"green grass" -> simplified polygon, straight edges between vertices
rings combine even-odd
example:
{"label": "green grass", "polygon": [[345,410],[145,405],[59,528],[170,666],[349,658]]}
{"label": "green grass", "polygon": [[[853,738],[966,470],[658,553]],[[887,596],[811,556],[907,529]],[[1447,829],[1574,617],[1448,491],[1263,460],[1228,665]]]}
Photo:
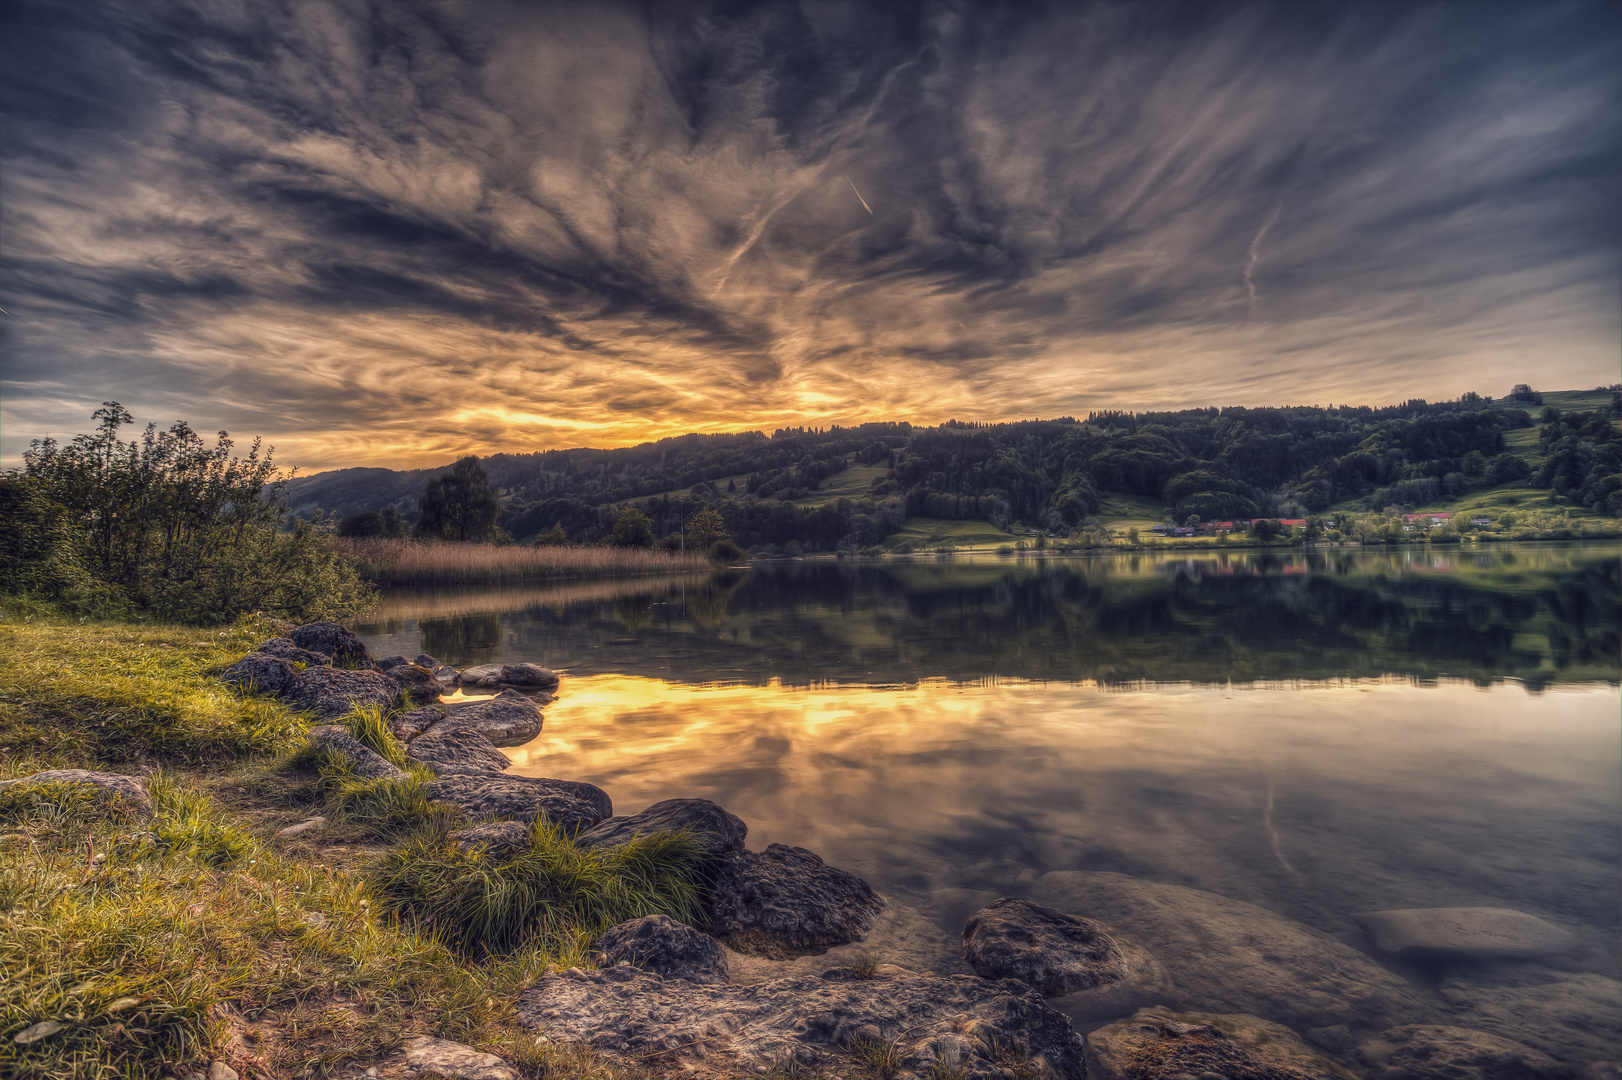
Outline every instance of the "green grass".
{"label": "green grass", "polygon": [[1119,492],[1109,492],[1104,495],[1099,511],[1095,516],[1101,524],[1113,530],[1121,531],[1134,526],[1145,532],[1164,518],[1165,506],[1161,500]]}
{"label": "green grass", "polygon": [[539,818],[531,825],[529,847],[508,859],[492,860],[481,850],[458,850],[443,833],[417,835],[385,855],[372,877],[388,909],[404,919],[433,926],[464,951],[479,955],[502,955],[535,943],[561,954],[581,949],[599,932],[626,920],[659,913],[693,924],[706,867],[695,840],[682,833],[655,833],[609,848],[577,848],[560,827]]}
{"label": "green grass", "polygon": [[887,465],[853,465],[828,478],[817,490],[791,502],[794,506],[810,509],[832,504],[843,498],[858,500],[867,496],[873,486],[885,478],[889,470]]}
{"label": "green grass", "polygon": [[[397,918],[364,869],[346,870],[350,857],[320,845],[332,839],[272,840],[275,831],[322,805],[322,789],[291,751],[302,743],[308,722],[277,702],[233,694],[217,684],[216,673],[270,633],[250,627],[210,636],[194,629],[81,623],[8,602],[1,605],[0,778],[22,777],[45,768],[92,768],[132,773],[141,764],[155,813],[145,821],[73,784],[0,788],[0,1075],[19,1080],[145,1080],[202,1073],[215,1058],[255,1077],[346,1076],[380,1061],[405,1038],[420,1034],[453,1039],[502,1055],[527,1080],[605,1080],[644,1074],[606,1066],[586,1047],[537,1046],[516,1020],[516,997],[549,968],[587,964],[582,931],[570,939],[565,915],[603,919],[615,909],[602,898],[641,893],[641,907],[684,911],[691,892],[665,888],[676,849],[632,851],[589,896],[556,895],[550,937],[531,936],[501,956],[472,961],[444,924]],[[409,818],[404,835],[443,837],[461,815],[415,798],[421,775],[366,790],[337,781],[338,817]],[[347,726],[385,756],[398,756],[379,714],[349,716]]]}
{"label": "green grass", "polygon": [[1005,544],[1012,544],[1026,537],[1004,531],[984,521],[942,519],[923,517],[911,517],[903,528],[886,539],[883,546],[893,549],[907,542],[917,549],[949,546],[956,550],[979,550],[992,549]]}

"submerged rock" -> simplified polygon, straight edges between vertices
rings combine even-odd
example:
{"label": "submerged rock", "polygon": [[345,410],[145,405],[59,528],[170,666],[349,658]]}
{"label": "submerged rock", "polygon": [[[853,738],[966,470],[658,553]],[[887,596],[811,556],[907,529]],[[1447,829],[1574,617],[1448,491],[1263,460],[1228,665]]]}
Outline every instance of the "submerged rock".
{"label": "submerged rock", "polygon": [[298,673],[293,663],[286,659],[262,652],[255,652],[249,654],[226,669],[219,677],[222,682],[242,690],[279,696],[289,687]]}
{"label": "submerged rock", "polygon": [[438,776],[454,772],[490,772],[499,773],[511,765],[511,760],[477,730],[461,730],[441,731],[436,728],[410,742],[406,752],[412,760],[430,766]]}
{"label": "submerged rock", "polygon": [[534,701],[519,692],[507,690],[488,700],[448,705],[448,716],[438,726],[450,730],[472,729],[480,732],[496,746],[520,745],[534,739],[542,729],[544,717]]}
{"label": "submerged rock", "polygon": [[1181,1080],[1185,1078],[1216,1076],[1229,1080],[1352,1080],[1352,1073],[1308,1048],[1288,1027],[1245,1014],[1181,1013],[1145,1008],[1129,1018],[1093,1031],[1087,1037],[1088,1080]]}
{"label": "submerged rock", "polygon": [[1581,950],[1576,936],[1535,916],[1515,910],[1485,907],[1385,910],[1356,916],[1378,951],[1400,958],[1470,960],[1516,959],[1529,960],[1570,954]]}
{"label": "submerged rock", "polygon": [[299,648],[325,654],[336,664],[347,666],[369,665],[372,659],[363,641],[351,631],[334,622],[318,622],[294,628],[287,636]]}
{"label": "submerged rock", "polygon": [[520,822],[500,821],[479,824],[451,833],[448,840],[460,850],[481,849],[487,859],[497,862],[507,861],[529,846],[531,838],[530,826]]}
{"label": "submerged rock", "polygon": [[8,780],[0,780],[0,790],[18,789],[47,784],[67,784],[82,786],[91,791],[111,809],[143,818],[150,817],[153,811],[153,803],[140,779],[119,774],[78,769],[61,769],[37,772],[24,777]]}
{"label": "submerged rock", "polygon": [[577,837],[576,844],[585,847],[618,845],[636,836],[660,832],[687,831],[705,852],[717,856],[743,849],[748,827],[742,820],[715,803],[704,799],[673,799],[659,802],[634,815],[610,818]]}
{"label": "submerged rock", "polygon": [[1457,967],[1442,980],[1438,988],[1451,1013],[1451,1022],[1527,1045],[1557,1059],[1570,1062],[1622,1061],[1622,981],[1592,972],[1570,973],[1531,963],[1499,962]]}
{"label": "submerged rock", "polygon": [[710,898],[710,926],[736,950],[771,955],[817,952],[864,938],[886,902],[864,881],[847,872],[824,864],[820,857],[803,848],[772,844],[764,852],[734,851],[724,856]]}
{"label": "submerged rock", "polygon": [[382,673],[369,670],[350,670],[323,667],[309,669],[298,673],[282,692],[281,697],[294,707],[308,711],[323,719],[336,719],[357,706],[377,706],[387,710],[395,707],[401,698],[401,686]]}
{"label": "submerged rock", "polygon": [[268,640],[257,647],[254,651],[269,654],[294,663],[302,663],[307,667],[322,667],[331,665],[332,659],[327,653],[300,648],[290,637],[279,637]]}
{"label": "submerged rock", "polygon": [[1023,900],[1005,897],[997,900],[972,915],[963,929],[963,947],[967,961],[980,976],[992,979],[1015,978],[1050,998],[1121,981],[1126,977],[1126,958],[1100,924]]}
{"label": "submerged rock", "polygon": [[334,725],[328,725],[312,729],[308,739],[312,745],[342,758],[349,771],[359,778],[371,780],[380,779],[401,779],[406,774],[379,754],[358,741],[344,728]]}
{"label": "submerged rock", "polygon": [[456,805],[471,817],[503,817],[526,822],[542,816],[570,833],[589,828],[612,814],[611,800],[601,789],[586,783],[484,772],[457,772],[441,776],[427,785],[430,797]]}
{"label": "submerged rock", "polygon": [[1046,1007],[1037,993],[1016,982],[993,983],[971,976],[931,977],[901,973],[888,978],[857,979],[847,971],[832,972],[829,978],[797,977],[744,986],[708,984],[663,978],[631,966],[588,972],[577,969],[545,976],[518,1000],[518,1015],[524,1026],[555,1041],[584,1042],[603,1055],[674,1074],[680,1056],[720,1054],[758,1072],[787,1061],[850,1065],[848,1049],[856,1038],[893,1044],[900,1069],[924,1077],[941,1068],[975,1080],[1012,1075],[1014,1062],[1024,1056],[1025,1076],[1084,1080],[1083,1042],[1063,1016]]}
{"label": "submerged rock", "polygon": [[1033,889],[1033,899],[1061,910],[1083,914],[1138,939],[1166,969],[1183,1007],[1212,1010],[1241,1010],[1303,1030],[1340,1024],[1373,1029],[1430,1018],[1432,1010],[1413,986],[1351,948],[1315,930],[1256,905],[1181,886],[1149,882],[1116,873],[1061,871],[1042,876]]}
{"label": "submerged rock", "polygon": [[676,978],[698,983],[726,983],[728,979],[728,961],[722,946],[712,937],[662,915],[653,915],[618,924],[598,935],[594,946],[600,957],[600,966],[611,967],[622,962],[667,978]]}
{"label": "submerged rock", "polygon": [[[950,975],[973,975],[963,956],[960,933],[945,929],[918,910],[889,898],[863,940],[829,948],[826,952],[787,959],[777,959],[728,951],[729,968],[733,982],[752,983],[797,976],[816,976],[833,967],[851,967],[874,963],[893,965],[915,974]],[[1054,999],[1049,1005],[1062,1010],[1064,999]]]}
{"label": "submerged rock", "polygon": [[1574,1075],[1573,1070],[1524,1045],[1480,1031],[1451,1026],[1409,1025],[1388,1030],[1359,1046],[1359,1057],[1374,1070],[1374,1080],[1570,1080]]}

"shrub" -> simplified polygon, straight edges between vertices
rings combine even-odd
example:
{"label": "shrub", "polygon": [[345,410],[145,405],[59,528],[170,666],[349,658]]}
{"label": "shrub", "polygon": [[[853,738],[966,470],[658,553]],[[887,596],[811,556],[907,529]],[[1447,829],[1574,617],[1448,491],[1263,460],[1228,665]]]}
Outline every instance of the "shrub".
{"label": "shrub", "polygon": [[730,564],[743,560],[746,556],[742,549],[732,540],[723,538],[711,545],[708,551],[708,557],[712,562]]}

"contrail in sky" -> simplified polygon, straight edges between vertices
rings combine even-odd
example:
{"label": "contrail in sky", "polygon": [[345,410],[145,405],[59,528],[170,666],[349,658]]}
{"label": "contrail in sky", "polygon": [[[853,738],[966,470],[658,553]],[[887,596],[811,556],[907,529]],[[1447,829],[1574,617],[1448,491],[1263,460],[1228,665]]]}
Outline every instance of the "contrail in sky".
{"label": "contrail in sky", "polygon": [[1259,259],[1260,245],[1266,234],[1276,220],[1282,208],[1281,199],[1275,207],[1252,241],[1249,247],[1249,262],[1244,273],[1244,279],[1249,293],[1251,313],[1254,314],[1257,299],[1257,295],[1253,280],[1253,271]]}
{"label": "contrail in sky", "polygon": [[851,186],[853,191],[857,196],[859,200],[870,215],[873,215],[873,211],[861,195],[858,189],[856,189],[854,183],[847,176],[847,183]]}

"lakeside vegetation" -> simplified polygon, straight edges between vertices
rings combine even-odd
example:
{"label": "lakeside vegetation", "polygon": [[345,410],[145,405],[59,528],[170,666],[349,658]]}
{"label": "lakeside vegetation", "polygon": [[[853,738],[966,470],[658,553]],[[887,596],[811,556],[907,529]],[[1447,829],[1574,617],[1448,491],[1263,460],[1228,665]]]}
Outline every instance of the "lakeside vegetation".
{"label": "lakeside vegetation", "polygon": [[[0,1072],[24,1080],[118,1076],[149,1080],[203,1070],[213,1057],[274,1077],[348,1075],[353,1063],[374,1064],[414,1033],[458,1040],[501,1055],[528,1080],[607,1080],[634,1075],[598,1064],[586,1050],[539,1044],[521,1030],[513,1010],[517,995],[549,968],[591,965],[585,947],[604,919],[681,910],[692,881],[692,854],[670,837],[646,837],[645,850],[593,861],[542,827],[521,857],[500,865],[451,849],[444,834],[467,822],[444,806],[422,807],[344,776],[305,748],[309,719],[275,701],[231,692],[215,676],[276,627],[260,618],[206,633],[177,626],[89,623],[40,613],[39,605],[7,601],[0,609],[6,647],[0,666],[0,781],[55,768],[109,769],[137,775],[154,806],[150,820],[62,785],[0,790]],[[353,714],[343,722],[387,756],[400,757],[379,717]],[[319,843],[275,834],[314,812],[329,816]],[[385,842],[411,847],[429,881],[403,880]],[[501,898],[519,895],[535,903],[502,906]]]}
{"label": "lakeside vegetation", "polygon": [[[479,462],[500,504],[494,527],[520,543],[544,537],[588,544],[610,539],[627,509],[646,516],[651,534],[673,536],[697,513],[715,511],[732,539],[756,556],[989,548],[1042,538],[1081,548],[1144,543],[1156,524],[1257,518],[1361,520],[1370,534],[1401,513],[1443,509],[1469,499],[1519,513],[1527,496],[1538,500],[1537,513],[1500,532],[1517,537],[1595,534],[1586,522],[1622,516],[1622,450],[1617,389],[1539,393],[1521,385],[1499,401],[1470,392],[1451,402],[1410,401],[1397,406],[1194,409],[1159,413],[1094,412],[1086,418],[997,424],[949,423],[931,429],[896,423],[668,439],[633,448],[494,455]],[[400,471],[339,470],[294,482],[291,499],[297,512],[394,514],[402,523],[413,516],[426,487],[447,470]]]}
{"label": "lakeside vegetation", "polygon": [[359,573],[369,581],[390,585],[479,584],[671,574],[696,571],[709,566],[704,555],[671,552],[656,548],[599,546],[519,546],[384,538],[334,538],[328,540],[329,549],[351,560]]}

